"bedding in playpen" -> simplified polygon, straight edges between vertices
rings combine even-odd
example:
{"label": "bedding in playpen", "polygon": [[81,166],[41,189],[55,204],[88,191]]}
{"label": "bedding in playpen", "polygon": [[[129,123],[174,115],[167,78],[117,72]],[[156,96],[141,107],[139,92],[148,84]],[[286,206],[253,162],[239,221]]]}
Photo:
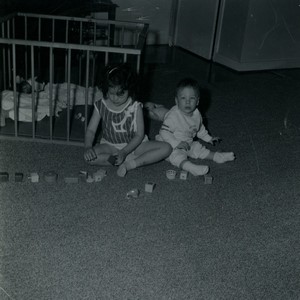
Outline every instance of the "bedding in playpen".
{"label": "bedding in playpen", "polygon": [[[83,142],[90,111],[94,100],[102,96],[97,86],[103,70],[106,65],[126,62],[139,72],[141,68],[141,57],[149,24],[140,23],[57,16],[17,13],[1,19],[0,44],[0,51],[2,58],[0,62],[0,84],[1,118],[0,137],[21,139],[25,137],[30,139],[64,143]],[[19,75],[25,78],[39,78],[40,83],[39,88],[35,88],[35,80],[30,94],[19,92],[17,79]],[[78,125],[74,119],[77,112],[84,116],[84,121]]]}

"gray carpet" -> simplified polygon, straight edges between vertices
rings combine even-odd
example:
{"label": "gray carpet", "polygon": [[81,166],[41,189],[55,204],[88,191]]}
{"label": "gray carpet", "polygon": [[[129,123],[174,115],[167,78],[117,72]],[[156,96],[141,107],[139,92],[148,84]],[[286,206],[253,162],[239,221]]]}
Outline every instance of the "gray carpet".
{"label": "gray carpet", "polygon": [[[144,91],[146,100],[162,103],[169,107],[173,105],[174,86],[181,77],[191,75],[198,78],[203,87],[203,113],[211,133],[222,138],[222,143],[214,148],[235,151],[237,158],[235,162],[221,165],[208,162],[214,180],[212,185],[205,185],[202,177],[189,177],[187,181],[176,179],[170,182],[164,174],[171,167],[166,161],[132,171],[124,178],[117,177],[115,168],[106,166],[107,176],[99,183],[65,184],[63,177],[77,175],[80,170],[95,172],[98,168],[84,165],[81,147],[0,140],[0,171],[9,172],[12,178],[8,183],[0,183],[0,299],[34,300],[47,299],[151,299],[179,299],[300,299],[299,233],[300,229],[300,138],[299,103],[297,98],[300,93],[300,70],[238,74],[215,64],[211,70],[209,63],[181,50],[177,50],[162,63],[153,62],[149,56],[144,69],[148,89]],[[54,184],[44,182],[32,183],[27,179],[21,183],[13,182],[14,173],[46,172],[53,170],[59,174],[58,182]],[[125,194],[133,188],[140,189],[140,197],[127,199]],[[152,194],[144,192],[145,182],[156,182],[156,187]],[[159,122],[151,121],[149,135],[153,136],[159,127]]]}

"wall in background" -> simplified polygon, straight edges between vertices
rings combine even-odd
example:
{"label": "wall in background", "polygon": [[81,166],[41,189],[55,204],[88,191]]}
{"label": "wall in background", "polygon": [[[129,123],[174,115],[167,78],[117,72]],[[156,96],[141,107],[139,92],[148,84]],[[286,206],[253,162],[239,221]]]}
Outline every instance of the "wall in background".
{"label": "wall in background", "polygon": [[213,60],[236,70],[246,71],[251,70],[272,69],[300,67],[300,0],[222,0],[221,4],[216,46]]}
{"label": "wall in background", "polygon": [[113,0],[113,2],[119,6],[116,13],[116,20],[132,21],[150,23],[149,30],[147,41],[147,45],[157,45],[168,44],[169,40],[170,28],[170,21],[172,8],[172,4],[173,0]]}
{"label": "wall in background", "polygon": [[219,5],[219,0],[178,0],[175,36],[175,45],[179,46],[190,51],[207,59],[211,59],[214,39],[216,22],[218,5]]}

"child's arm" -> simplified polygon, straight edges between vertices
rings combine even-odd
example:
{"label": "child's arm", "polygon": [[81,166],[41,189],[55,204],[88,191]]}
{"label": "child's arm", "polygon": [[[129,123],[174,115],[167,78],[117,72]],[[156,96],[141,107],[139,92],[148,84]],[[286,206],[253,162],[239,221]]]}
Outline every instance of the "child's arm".
{"label": "child's arm", "polygon": [[222,140],[218,137],[213,137],[210,135],[209,134],[204,125],[202,124],[199,131],[198,130],[197,137],[200,139],[204,141],[213,145],[217,142],[219,142]]}
{"label": "child's arm", "polygon": [[[159,134],[163,140],[171,145],[173,149],[177,147],[178,147],[181,142],[181,140],[179,140],[175,137],[174,133],[175,129],[174,123],[172,117],[169,115],[164,121],[159,132]],[[175,121],[176,123],[176,120]]]}
{"label": "child's arm", "polygon": [[134,151],[141,143],[143,140],[145,135],[144,130],[144,124],[143,113],[141,105],[137,106],[136,118],[137,130],[133,138],[123,149],[119,151],[117,158],[116,165],[120,165],[125,159],[127,155]]}
{"label": "child's arm", "polygon": [[98,127],[98,125],[101,119],[100,115],[96,109],[94,109],[93,114],[89,123],[87,129],[85,136],[85,147],[84,158],[88,161],[98,158],[93,148],[93,144],[95,137],[96,132]]}

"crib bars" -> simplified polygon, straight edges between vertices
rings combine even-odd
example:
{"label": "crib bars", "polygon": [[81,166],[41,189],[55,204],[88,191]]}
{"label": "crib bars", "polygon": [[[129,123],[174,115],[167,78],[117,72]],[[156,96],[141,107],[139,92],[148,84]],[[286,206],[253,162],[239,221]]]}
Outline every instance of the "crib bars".
{"label": "crib bars", "polygon": [[[15,13],[0,19],[1,28],[0,35],[0,51],[2,58],[0,62],[0,91],[9,89],[13,90],[14,106],[14,134],[0,134],[0,138],[12,138],[20,140],[30,140],[46,142],[69,144],[83,144],[84,137],[79,141],[71,140],[71,120],[70,89],[71,83],[85,86],[85,101],[84,110],[85,116],[84,133],[88,123],[88,93],[89,87],[95,87],[99,78],[100,71],[105,66],[112,63],[129,63],[136,67],[136,72],[140,72],[141,64],[141,57],[148,30],[148,24],[144,23],[115,21],[61,16],[31,14],[27,13]],[[38,100],[38,92],[33,89],[31,94],[32,106],[31,135],[25,137],[19,133],[18,106],[19,93],[17,89],[17,75],[21,75],[26,79],[40,76],[43,74],[49,84],[49,136],[41,138],[36,136],[36,108]],[[55,116],[53,114],[55,102],[53,91],[53,85],[58,82],[67,82],[67,89],[66,136],[57,138],[53,134]],[[0,110],[3,118],[4,111]]]}

